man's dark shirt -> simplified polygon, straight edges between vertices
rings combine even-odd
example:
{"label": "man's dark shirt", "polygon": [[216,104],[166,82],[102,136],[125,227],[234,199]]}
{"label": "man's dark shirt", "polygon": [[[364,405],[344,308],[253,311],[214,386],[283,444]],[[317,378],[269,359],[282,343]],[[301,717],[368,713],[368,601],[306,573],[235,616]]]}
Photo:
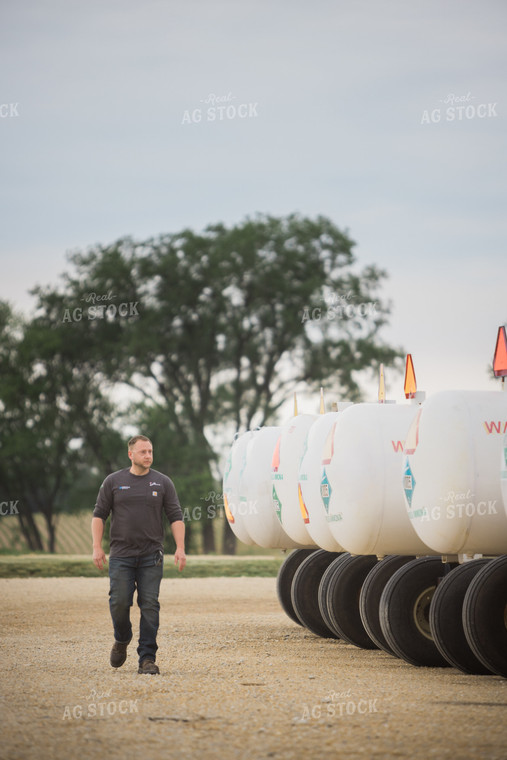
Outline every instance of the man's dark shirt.
{"label": "man's dark shirt", "polygon": [[110,537],[110,557],[123,557],[142,556],[163,549],[164,528],[163,523],[163,511],[170,523],[184,519],[174,484],[169,477],[151,468],[146,475],[135,476],[131,473],[129,467],[107,475],[101,486],[92,516],[106,520],[111,512]]}

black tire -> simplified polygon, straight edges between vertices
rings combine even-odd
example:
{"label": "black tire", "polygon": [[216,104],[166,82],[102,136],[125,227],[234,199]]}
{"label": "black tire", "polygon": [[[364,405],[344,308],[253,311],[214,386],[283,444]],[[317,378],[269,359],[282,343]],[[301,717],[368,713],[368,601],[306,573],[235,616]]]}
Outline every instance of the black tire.
{"label": "black tire", "polygon": [[324,620],[328,627],[333,631],[333,625],[327,609],[327,591],[330,580],[333,574],[338,561],[351,556],[349,553],[344,552],[331,563],[325,571],[319,584],[318,599],[319,609]]}
{"label": "black tire", "polygon": [[315,551],[315,549],[294,549],[286,558],[280,567],[277,576],[277,582],[276,586],[278,599],[283,610],[297,625],[302,625],[292,605],[291,594],[291,588],[294,575],[302,561]]}
{"label": "black tire", "polygon": [[494,674],[507,678],[507,554],[489,562],[480,570],[470,584],[466,593],[463,605],[463,624],[467,640],[472,650],[479,660]]}
{"label": "black tire", "polygon": [[330,563],[338,557],[340,553],[334,553],[323,550],[316,550],[301,562],[294,575],[291,590],[291,597],[293,608],[301,623],[314,634],[326,638],[337,638],[336,634],[327,624],[320,612],[318,600],[318,590],[323,575]]}
{"label": "black tire", "polygon": [[445,577],[437,587],[430,606],[429,617],[430,628],[435,644],[441,653],[451,665],[464,673],[482,675],[491,674],[491,670],[485,667],[472,650],[467,640],[464,629],[462,617],[462,612],[464,600],[468,587],[475,576],[490,560],[484,558],[467,562],[457,567]]}
{"label": "black tire", "polygon": [[383,634],[380,622],[379,607],[382,593],[387,582],[398,569],[414,559],[414,556],[390,555],[375,564],[368,574],[362,586],[359,601],[359,608],[361,620],[366,631],[374,643],[381,649],[392,655],[396,656]]}
{"label": "black tire", "polygon": [[359,599],[361,588],[366,577],[372,568],[378,561],[376,556],[372,555],[353,556],[347,554],[336,560],[330,565],[333,569],[326,581],[327,587],[325,601],[329,621],[333,630],[338,637],[358,647],[366,649],[376,649],[377,645],[371,639],[363,626],[359,610]]}
{"label": "black tire", "polygon": [[409,663],[417,666],[446,667],[450,665],[437,648],[430,631],[429,622],[429,610],[432,598],[438,583],[456,565],[444,564],[439,557],[424,557],[410,561],[395,572],[387,583],[381,596],[379,608],[379,614],[382,631],[387,642],[397,656]]}

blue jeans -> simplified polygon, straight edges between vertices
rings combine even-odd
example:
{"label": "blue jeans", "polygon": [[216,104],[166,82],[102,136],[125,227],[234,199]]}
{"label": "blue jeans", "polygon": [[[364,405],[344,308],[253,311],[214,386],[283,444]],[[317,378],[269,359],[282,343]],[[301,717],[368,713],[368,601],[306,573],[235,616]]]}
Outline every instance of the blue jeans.
{"label": "blue jeans", "polygon": [[137,587],[137,602],[141,612],[138,653],[140,663],[147,658],[155,661],[158,647],[156,641],[159,624],[159,613],[160,605],[158,600],[160,584],[163,572],[163,555],[158,551],[148,555],[136,557],[109,557],[109,575],[110,579],[109,602],[114,631],[114,637],[117,642],[128,643],[132,638],[132,627],[130,619],[130,608],[133,603],[134,591]]}

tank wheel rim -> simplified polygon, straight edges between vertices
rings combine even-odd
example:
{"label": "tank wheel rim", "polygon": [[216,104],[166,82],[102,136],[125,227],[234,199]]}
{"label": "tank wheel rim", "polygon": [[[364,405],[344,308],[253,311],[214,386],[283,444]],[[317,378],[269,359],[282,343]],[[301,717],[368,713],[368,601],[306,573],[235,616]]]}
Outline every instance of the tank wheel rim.
{"label": "tank wheel rim", "polygon": [[415,625],[418,631],[426,638],[433,641],[433,637],[431,632],[429,620],[429,613],[432,599],[436,589],[436,585],[432,585],[421,592],[415,600],[413,611],[413,617]]}

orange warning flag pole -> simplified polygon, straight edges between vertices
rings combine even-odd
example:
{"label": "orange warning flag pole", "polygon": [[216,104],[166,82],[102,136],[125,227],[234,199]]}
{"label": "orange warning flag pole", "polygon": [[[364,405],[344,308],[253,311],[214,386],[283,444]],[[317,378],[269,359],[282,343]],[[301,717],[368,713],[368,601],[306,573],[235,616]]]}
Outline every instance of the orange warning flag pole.
{"label": "orange warning flag pole", "polygon": [[324,398],[323,388],[321,386],[320,391],[320,414],[324,414],[325,413],[325,409]]}
{"label": "orange warning flag pole", "polygon": [[493,370],[495,377],[502,377],[502,383],[507,374],[507,338],[505,326],[499,326],[498,331],[493,362]]}
{"label": "orange warning flag pole", "polygon": [[296,392],[294,392],[294,416],[297,416],[298,414],[297,397]]}
{"label": "orange warning flag pole", "polygon": [[415,398],[415,394],[417,390],[417,386],[416,381],[415,372],[411,354],[407,354],[406,361],[406,368],[404,386],[405,397],[408,399]]}
{"label": "orange warning flag pole", "polygon": [[379,384],[378,399],[379,403],[385,403],[385,392],[384,369],[384,365],[381,363],[380,368]]}

